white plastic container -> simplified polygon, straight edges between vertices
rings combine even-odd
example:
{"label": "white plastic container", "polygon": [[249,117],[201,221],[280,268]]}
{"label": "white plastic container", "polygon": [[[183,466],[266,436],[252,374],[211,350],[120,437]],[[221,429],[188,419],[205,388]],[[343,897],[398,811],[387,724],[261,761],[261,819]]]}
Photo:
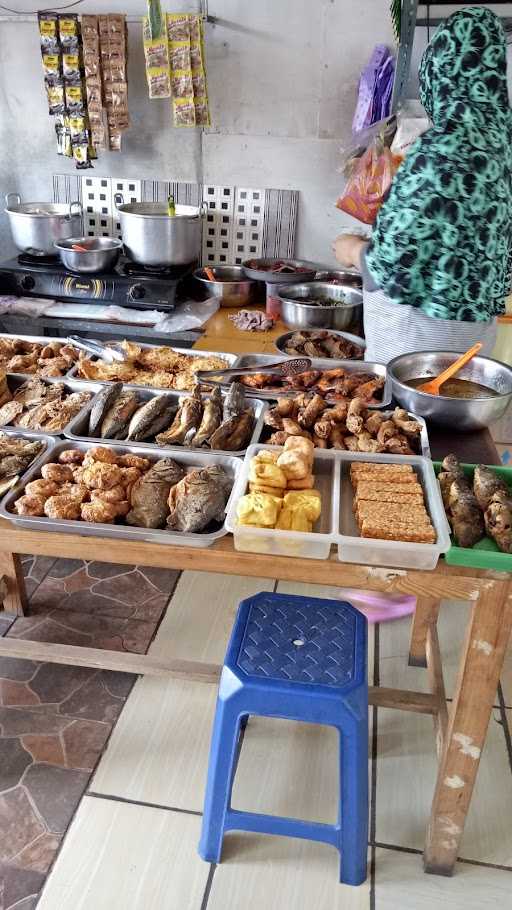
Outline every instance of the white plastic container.
{"label": "white plastic container", "polygon": [[[338,462],[340,470],[339,485],[340,493],[338,551],[339,561],[365,565],[424,570],[433,570],[437,564],[440,556],[450,548],[450,532],[443,505],[440,491],[431,460],[420,456],[405,456],[371,455],[363,453],[338,452]],[[350,464],[356,462],[383,464],[412,465],[425,494],[426,507],[438,538],[434,544],[417,543],[374,539],[360,537],[353,510],[353,499],[354,493],[350,478]]]}
{"label": "white plastic container", "polygon": [[322,501],[322,513],[312,532],[297,532],[238,525],[236,509],[238,501],[248,490],[249,465],[252,457],[262,450],[274,451],[278,453],[284,451],[283,447],[260,445],[249,446],[227,506],[226,529],[233,533],[235,550],[278,556],[318,559],[328,559],[332,543],[336,541],[339,522],[338,510],[340,497],[339,484],[339,472],[334,451],[315,450],[313,473],[315,477],[315,488],[320,492]]}

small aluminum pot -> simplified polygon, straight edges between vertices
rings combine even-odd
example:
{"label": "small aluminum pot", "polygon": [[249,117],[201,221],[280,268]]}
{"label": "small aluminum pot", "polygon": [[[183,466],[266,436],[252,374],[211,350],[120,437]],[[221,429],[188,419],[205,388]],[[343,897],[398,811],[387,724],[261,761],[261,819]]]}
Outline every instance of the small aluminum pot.
{"label": "small aluminum pot", "polygon": [[115,198],[123,242],[127,255],[135,262],[148,266],[174,266],[191,264],[199,259],[201,246],[201,227],[203,210],[190,206],[176,205],[176,213],[170,217],[166,203],[141,202],[123,204],[123,195],[117,192]]}
{"label": "small aluminum pot", "polygon": [[[321,328],[348,331],[354,334],[360,334],[363,320],[363,301],[362,292],[353,287],[345,285],[336,285],[316,281],[309,283],[279,286],[278,295],[281,302],[281,317],[284,324],[293,329],[304,329]],[[341,302],[340,306],[327,305],[321,302],[335,299]],[[310,302],[312,298],[316,302]]]}
{"label": "small aluminum pot", "polygon": [[[105,237],[78,237],[56,242],[55,247],[58,251],[62,262],[66,269],[81,274],[105,272],[109,272],[113,270],[118,260],[122,247],[122,241],[115,238]],[[74,246],[80,246],[84,249],[73,249]]]}
{"label": "small aluminum pot", "polygon": [[244,269],[240,266],[226,266],[212,266],[212,270],[218,281],[213,281],[207,278],[204,268],[198,269],[194,272],[194,278],[201,282],[212,296],[220,299],[220,307],[244,307],[254,299],[257,282],[245,277]]}
{"label": "small aluminum pot", "polygon": [[9,219],[13,242],[20,251],[35,255],[55,255],[55,241],[78,236],[82,233],[82,205],[77,201],[68,205],[40,202],[22,203],[19,194],[11,193],[5,196],[6,206],[5,211]]}

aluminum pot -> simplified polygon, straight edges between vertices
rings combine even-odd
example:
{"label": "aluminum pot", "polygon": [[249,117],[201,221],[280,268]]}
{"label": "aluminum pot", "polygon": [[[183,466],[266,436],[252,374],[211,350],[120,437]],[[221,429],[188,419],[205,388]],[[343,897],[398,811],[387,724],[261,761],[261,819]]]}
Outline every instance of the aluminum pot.
{"label": "aluminum pot", "polygon": [[[295,329],[323,328],[348,331],[357,334],[361,333],[363,318],[363,297],[361,291],[351,286],[314,281],[310,283],[279,286],[278,295],[281,302],[281,319],[289,327]],[[334,299],[342,302],[340,306],[326,305],[325,301]]]}
{"label": "aluminum pot", "polygon": [[68,204],[58,204],[42,202],[22,203],[19,194],[11,193],[5,196],[6,206],[5,211],[9,219],[11,232],[14,243],[20,251],[36,255],[55,255],[55,241],[80,235],[82,231],[82,207],[79,201]]}
{"label": "aluminum pot", "polygon": [[194,272],[194,278],[201,282],[212,296],[220,299],[220,307],[244,307],[254,299],[257,282],[247,278],[241,266],[223,266],[211,266],[214,276],[219,280],[213,281],[206,276],[204,268],[198,269]]}
{"label": "aluminum pot", "polygon": [[[115,238],[105,237],[77,237],[56,242],[55,246],[59,253],[62,263],[68,270],[82,274],[112,271],[117,262],[122,248],[122,241]],[[80,246],[84,249],[73,249],[74,246]]]}
{"label": "aluminum pot", "polygon": [[176,214],[169,217],[167,203],[144,202],[124,204],[122,194],[118,193],[115,197],[124,247],[131,259],[140,264],[150,266],[173,266],[190,264],[200,259],[202,210],[192,206],[176,205]]}
{"label": "aluminum pot", "polygon": [[457,374],[457,378],[470,380],[481,384],[499,392],[499,396],[468,399],[451,398],[442,395],[436,396],[421,392],[406,384],[408,380],[423,377],[435,378],[439,373],[450,365],[460,354],[453,352],[424,351],[401,355],[388,363],[388,372],[391,377],[393,396],[404,408],[434,423],[446,426],[459,431],[472,431],[486,427],[503,416],[512,398],[512,368],[488,357],[476,356]]}

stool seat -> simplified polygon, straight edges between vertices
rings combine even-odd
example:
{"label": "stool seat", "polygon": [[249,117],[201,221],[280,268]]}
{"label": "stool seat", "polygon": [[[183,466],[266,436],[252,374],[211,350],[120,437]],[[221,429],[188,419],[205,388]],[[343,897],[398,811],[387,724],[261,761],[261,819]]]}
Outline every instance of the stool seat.
{"label": "stool seat", "polygon": [[[219,863],[221,857],[223,836],[228,830],[241,830],[319,840],[337,847],[341,855],[340,881],[359,885],[366,877],[368,821],[368,694],[366,661],[367,627],[365,618],[349,602],[263,592],[241,602],[231,635],[221,676],[212,737],[205,803],[199,853],[206,861]],[[231,794],[243,730],[250,714],[332,725],[338,729],[340,741],[339,818],[336,826],[231,809]]]}

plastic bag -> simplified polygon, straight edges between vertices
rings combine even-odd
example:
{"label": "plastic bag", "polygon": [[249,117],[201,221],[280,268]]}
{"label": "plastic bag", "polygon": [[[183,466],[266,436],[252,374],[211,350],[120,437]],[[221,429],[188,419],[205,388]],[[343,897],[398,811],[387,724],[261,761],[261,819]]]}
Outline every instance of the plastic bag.
{"label": "plastic bag", "polygon": [[352,167],[345,188],[336,203],[336,207],[362,222],[368,224],[374,224],[379,209],[391,185],[394,175],[403,158],[394,156],[391,151],[384,143],[381,136],[373,139],[361,157],[353,160]]}
{"label": "plastic bag", "polygon": [[395,155],[404,158],[408,152],[411,146],[430,126],[429,120],[419,102],[406,101],[402,109],[398,112],[397,119],[397,129],[391,145],[391,152]]}
{"label": "plastic bag", "polygon": [[209,298],[202,302],[194,301],[188,301],[179,305],[176,311],[171,315],[166,314],[162,320],[156,324],[155,328],[160,332],[168,333],[174,333],[187,331],[202,326],[220,307],[220,298]]}

